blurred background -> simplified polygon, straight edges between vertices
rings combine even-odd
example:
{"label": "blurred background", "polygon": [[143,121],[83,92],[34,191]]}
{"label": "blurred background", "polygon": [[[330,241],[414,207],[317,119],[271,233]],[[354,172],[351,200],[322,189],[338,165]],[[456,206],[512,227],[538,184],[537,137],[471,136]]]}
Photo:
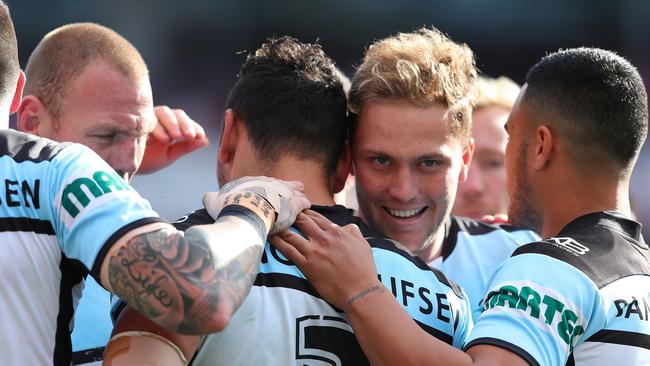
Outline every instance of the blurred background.
{"label": "blurred background", "polygon": [[[217,189],[215,164],[219,133],[217,126],[228,89],[235,80],[239,67],[248,53],[253,51],[269,35],[292,35],[303,41],[318,41],[344,72],[351,75],[365,48],[375,40],[395,33],[433,25],[449,35],[453,40],[466,43],[475,51],[478,69],[490,76],[505,75],[522,84],[527,69],[547,53],[564,47],[593,46],[616,51],[638,67],[646,82],[650,81],[650,1],[640,0],[531,1],[515,0],[431,0],[427,1],[331,0],[326,1],[182,0],[6,0],[11,10],[19,42],[21,63],[23,68],[31,52],[40,39],[53,28],[72,22],[91,21],[110,27],[132,42],[148,63],[156,103],[184,109],[207,130],[211,141],[210,147],[185,157],[166,169],[151,175],[136,176],[133,184],[163,217],[173,220],[200,206],[203,192]],[[646,222],[646,238],[650,232],[650,147],[646,146],[633,178],[633,198],[636,210],[642,222]]]}

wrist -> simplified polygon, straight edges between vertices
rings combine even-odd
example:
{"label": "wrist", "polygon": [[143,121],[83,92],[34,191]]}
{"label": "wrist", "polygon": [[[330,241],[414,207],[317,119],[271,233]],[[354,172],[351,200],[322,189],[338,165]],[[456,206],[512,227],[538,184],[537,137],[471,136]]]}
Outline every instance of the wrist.
{"label": "wrist", "polygon": [[344,312],[348,313],[352,312],[361,307],[363,307],[366,302],[371,300],[371,298],[376,297],[388,291],[381,282],[377,281],[364,287],[346,299],[342,309]]}
{"label": "wrist", "polygon": [[249,210],[259,218],[264,225],[265,229],[264,236],[266,236],[273,226],[277,218],[277,214],[274,208],[264,196],[251,191],[244,191],[230,194],[225,200],[222,212],[230,206],[239,206]]}

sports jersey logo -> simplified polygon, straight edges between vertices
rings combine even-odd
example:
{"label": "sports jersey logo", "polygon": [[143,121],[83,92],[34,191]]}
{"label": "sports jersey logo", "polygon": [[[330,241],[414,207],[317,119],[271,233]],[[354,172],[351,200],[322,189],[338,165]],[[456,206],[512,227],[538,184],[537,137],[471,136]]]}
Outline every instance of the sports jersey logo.
{"label": "sports jersey logo", "polygon": [[[88,206],[91,201],[113,191],[120,191],[129,189],[128,185],[114,172],[97,171],[92,175],[92,179],[87,177],[81,177],[76,179],[70,183],[64,188],[62,196],[61,205],[70,216],[74,219],[80,212],[80,210]],[[71,200],[74,196],[75,201]]]}
{"label": "sports jersey logo", "polygon": [[545,240],[545,241],[556,246],[561,248],[570,253],[576,256],[583,255],[590,251],[590,249],[582,244],[578,242],[574,239],[569,237],[555,237]]}
{"label": "sports jersey logo", "polygon": [[552,294],[540,286],[511,283],[506,285],[502,285],[496,290],[489,292],[484,302],[484,311],[499,308],[509,311],[514,308],[517,316],[526,315],[536,323],[539,327],[548,329],[566,345],[571,353],[578,339],[585,331],[585,326],[582,315],[578,308],[567,299],[562,298],[559,294]]}

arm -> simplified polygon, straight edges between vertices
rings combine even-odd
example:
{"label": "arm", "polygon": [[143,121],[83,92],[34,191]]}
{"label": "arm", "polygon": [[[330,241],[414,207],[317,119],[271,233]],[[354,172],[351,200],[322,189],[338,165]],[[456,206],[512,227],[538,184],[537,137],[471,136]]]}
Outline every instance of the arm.
{"label": "arm", "polygon": [[276,208],[297,213],[310,204],[298,190],[284,186],[285,196],[277,195],[279,181],[268,182],[247,181],[247,187],[237,186],[227,192],[225,200],[219,202],[224,209],[214,224],[195,226],[183,233],[166,224],[159,223],[143,226],[124,235],[112,246],[101,265],[101,282],[105,287],[119,296],[135,309],[161,326],[179,333],[200,334],[218,331],[226,325],[230,316],[242,302],[254,280],[266,236],[274,227]]}
{"label": "arm", "polygon": [[465,353],[448,345],[424,332],[404,311],[389,291],[386,291],[378,280],[370,247],[355,226],[338,227],[316,213],[309,211],[305,214],[299,214],[295,223],[308,239],[287,231],[272,237],[271,242],[299,267],[321,295],[329,302],[345,311],[361,346],[373,365],[527,365],[524,361],[515,354],[494,346],[476,346]]}
{"label": "arm", "polygon": [[176,366],[186,365],[199,347],[201,340],[201,336],[184,335],[164,329],[127,305],[121,312],[116,322],[111,339],[107,345],[104,355],[104,365],[110,366],[147,364],[165,366]]}

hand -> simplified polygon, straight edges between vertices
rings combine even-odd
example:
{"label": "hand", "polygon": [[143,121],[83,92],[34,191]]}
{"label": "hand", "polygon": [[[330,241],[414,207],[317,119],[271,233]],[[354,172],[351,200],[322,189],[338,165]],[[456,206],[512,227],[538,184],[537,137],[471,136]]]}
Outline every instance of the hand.
{"label": "hand", "polygon": [[139,169],[141,173],[151,173],[161,169],[171,164],[180,157],[203,147],[207,146],[209,142],[203,129],[200,125],[191,119],[183,110],[177,109],[172,109],[166,106],[155,106],[154,111],[158,122],[156,126],[149,136],[143,160]]}
{"label": "hand", "polygon": [[295,224],[307,238],[288,230],[269,238],[270,242],[275,246],[290,260],[297,265],[322,297],[331,304],[341,309],[345,310],[354,299],[368,290],[382,285],[378,280],[371,247],[365,239],[356,225],[352,224],[340,227],[314,211],[308,210],[299,214]]}
{"label": "hand", "polygon": [[203,203],[209,214],[216,219],[219,213],[225,205],[228,198],[235,194],[247,192],[252,192],[258,194],[268,201],[275,211],[277,216],[270,230],[270,234],[274,234],[285,230],[293,224],[299,212],[310,207],[310,202],[302,192],[304,187],[302,183],[297,181],[284,181],[262,176],[257,177],[243,177],[222,186],[219,192],[214,192],[206,193],[203,198]]}
{"label": "hand", "polygon": [[504,224],[510,224],[509,218],[507,214],[496,214],[494,215],[484,215],[481,219],[480,221],[490,224],[497,224],[495,225]]}

